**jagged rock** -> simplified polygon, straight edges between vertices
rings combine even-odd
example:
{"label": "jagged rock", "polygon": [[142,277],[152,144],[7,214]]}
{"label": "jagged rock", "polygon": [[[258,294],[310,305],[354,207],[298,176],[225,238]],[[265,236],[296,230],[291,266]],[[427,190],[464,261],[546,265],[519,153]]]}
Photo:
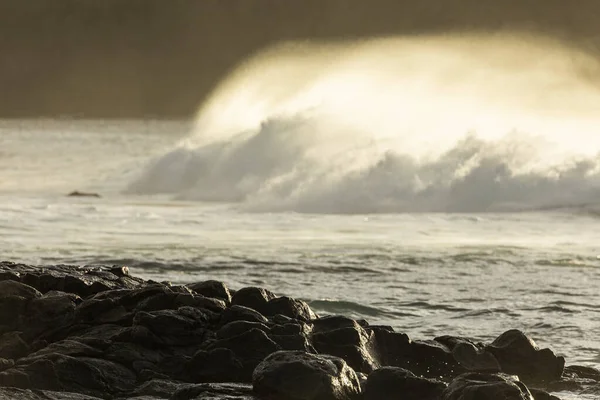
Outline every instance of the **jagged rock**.
{"label": "jagged rock", "polygon": [[149,313],[141,311],[136,313],[133,322],[133,327],[140,326],[144,327],[160,338],[162,343],[166,345],[176,346],[200,344],[204,341],[207,331],[204,326],[203,321],[192,318],[187,314],[172,310],[161,310]]}
{"label": "jagged rock", "polygon": [[230,338],[239,335],[248,331],[251,329],[258,329],[268,334],[272,331],[268,326],[263,323],[257,322],[251,322],[242,320],[240,321],[233,321],[228,323],[220,328],[216,333],[217,338],[220,339]]}
{"label": "jagged rock", "polygon": [[102,400],[99,398],[85,395],[78,393],[43,391],[36,391],[14,388],[0,387],[0,400],[77,400]]}
{"label": "jagged rock", "polygon": [[358,324],[352,327],[346,327],[329,330],[325,330],[317,324],[315,330],[311,336],[314,347],[319,353],[330,354],[342,358],[356,371],[368,373],[379,367],[379,363],[371,354],[371,350],[374,345],[374,340],[375,336],[373,332],[367,332]]}
{"label": "jagged rock", "polygon": [[269,338],[266,333],[259,329],[250,329],[250,330],[234,337],[218,340],[210,344],[207,350],[213,350],[219,348],[230,349],[243,366],[243,370],[240,377],[242,382],[250,382],[254,368],[267,356],[281,349],[279,345]]}
{"label": "jagged rock", "polygon": [[266,316],[283,315],[297,320],[308,321],[316,319],[316,315],[306,302],[288,297],[283,296],[271,299],[265,304],[262,307],[263,314]]}
{"label": "jagged rock", "polygon": [[0,333],[10,332],[16,330],[22,315],[24,314],[29,300],[20,296],[6,296],[4,297],[0,297]]}
{"label": "jagged rock", "polygon": [[468,371],[479,372],[488,372],[492,373],[497,372],[501,372],[501,367],[493,354],[486,350],[485,346],[482,344],[477,344],[468,339],[448,336],[443,336],[433,339],[436,341],[443,344],[450,349],[455,360]]}
{"label": "jagged rock", "polygon": [[238,321],[244,321],[261,323],[265,324],[269,323],[268,319],[261,314],[257,311],[253,309],[244,306],[236,305],[232,305],[225,310],[221,315],[221,319],[220,322],[223,326],[231,322]]}
{"label": "jagged rock", "polygon": [[357,399],[360,393],[360,385],[355,372],[340,358],[327,355],[316,355],[299,352],[280,351],[272,354],[260,363],[256,368],[253,374],[253,385],[255,393],[260,397],[272,400],[346,400]]}
{"label": "jagged rock", "polygon": [[244,367],[242,363],[237,359],[235,354],[232,350],[225,348],[216,348],[210,351],[199,350],[187,364],[185,368],[187,372],[187,380],[196,383],[221,382],[239,382],[243,380]]}
{"label": "jagged rock", "polygon": [[374,332],[377,344],[377,357],[381,365],[401,367],[410,371],[417,375],[432,378],[436,378],[441,376],[451,378],[467,371],[460,364],[455,359],[450,349],[441,343],[434,341],[412,341],[406,334],[393,332],[386,327],[369,327],[366,329]]}
{"label": "jagged rock", "polygon": [[529,388],[530,392],[535,400],[561,400],[560,398],[540,389]]}
{"label": "jagged rock", "polygon": [[488,346],[487,345],[486,350],[493,354],[498,361],[504,373],[518,375],[520,379],[528,382],[545,381],[552,381],[560,379],[563,373],[565,362],[564,357],[557,356],[549,349],[544,349],[540,350],[533,340],[518,330],[509,330],[501,335]]}
{"label": "jagged rock", "polygon": [[11,280],[4,280],[0,282],[0,297],[16,296],[21,297],[27,299],[31,299],[41,297],[42,295],[38,290],[30,286],[17,281]]}
{"label": "jagged rock", "polygon": [[398,399],[407,400],[438,400],[446,387],[444,383],[431,379],[421,378],[416,376],[411,372],[402,368],[392,367],[385,367],[373,371],[368,377],[364,386],[363,395],[363,400],[394,400]]}
{"label": "jagged rock", "polygon": [[199,282],[186,285],[195,292],[206,297],[218,299],[223,300],[227,305],[231,304],[232,297],[228,287],[222,282],[217,281],[213,280],[207,280],[209,281]]}
{"label": "jagged rock", "polygon": [[12,368],[14,365],[14,360],[10,359],[8,359],[0,358],[0,372]]}
{"label": "jagged rock", "polygon": [[466,373],[454,379],[443,393],[440,400],[474,400],[478,399],[493,400],[534,400],[533,396],[525,385],[516,378],[508,375],[502,374]]}
{"label": "jagged rock", "polygon": [[42,334],[47,335],[55,331],[72,324],[75,319],[75,310],[78,301],[82,301],[78,296],[61,292],[49,291],[44,296],[30,300],[19,323],[19,330],[23,332],[23,336],[26,341],[30,341]]}
{"label": "jagged rock", "polygon": [[262,314],[268,302],[276,297],[273,293],[267,290],[262,288],[251,287],[247,287],[239,290],[232,296],[231,305],[237,305],[247,307],[257,311]]}
{"label": "jagged rock", "polygon": [[13,359],[18,359],[28,354],[30,350],[29,346],[21,337],[21,333],[12,331],[14,332],[11,332],[0,335],[0,358]]}

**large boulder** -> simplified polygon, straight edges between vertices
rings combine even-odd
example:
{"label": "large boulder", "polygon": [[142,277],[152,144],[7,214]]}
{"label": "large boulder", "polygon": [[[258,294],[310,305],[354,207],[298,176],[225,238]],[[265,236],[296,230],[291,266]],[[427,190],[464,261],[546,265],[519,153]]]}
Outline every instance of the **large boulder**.
{"label": "large boulder", "polygon": [[520,379],[526,382],[545,382],[554,381],[560,379],[564,371],[565,361],[564,357],[557,356],[549,349],[540,349],[533,340],[518,330],[509,330],[501,335],[485,348],[486,350],[493,354],[498,361],[503,372],[509,374],[518,375]]}
{"label": "large boulder", "polygon": [[372,372],[368,377],[363,390],[363,400],[438,400],[446,387],[446,384],[435,380],[418,377],[409,371],[401,368],[393,367],[383,367]]}
{"label": "large boulder", "polygon": [[272,400],[350,400],[357,399],[360,394],[360,385],[355,371],[347,365],[343,359],[327,355],[317,355],[296,351],[280,351],[270,355],[257,366],[253,374],[253,388],[259,397]]}
{"label": "large boulder", "polygon": [[534,400],[533,396],[525,385],[516,378],[508,375],[502,374],[466,373],[454,379],[443,393],[440,400],[476,400],[480,399],[491,400]]}

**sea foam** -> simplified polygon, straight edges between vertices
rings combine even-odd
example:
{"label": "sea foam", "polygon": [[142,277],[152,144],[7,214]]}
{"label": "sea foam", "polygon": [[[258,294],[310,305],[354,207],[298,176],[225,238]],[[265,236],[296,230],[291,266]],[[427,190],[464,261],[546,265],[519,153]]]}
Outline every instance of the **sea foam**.
{"label": "sea foam", "polygon": [[595,205],[600,197],[600,101],[598,61],[581,49],[571,48],[555,40],[527,35],[466,35],[426,36],[320,44],[284,43],[257,53],[229,75],[200,109],[193,134],[152,162],[126,190],[141,194],[170,193],[180,199],[234,203],[248,211],[288,211],[326,213],[425,212],[480,212]]}

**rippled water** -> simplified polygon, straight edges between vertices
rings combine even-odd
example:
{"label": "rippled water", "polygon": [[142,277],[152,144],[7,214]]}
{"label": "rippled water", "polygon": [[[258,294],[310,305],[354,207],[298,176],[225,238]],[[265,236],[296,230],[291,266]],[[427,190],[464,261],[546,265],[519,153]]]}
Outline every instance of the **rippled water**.
{"label": "rippled water", "polygon": [[[234,288],[252,284],[309,301],[317,313],[342,313],[380,324],[387,324],[416,338],[430,338],[444,334],[467,336],[487,341],[512,327],[528,332],[540,344],[566,356],[568,364],[583,364],[600,367],[600,345],[595,335],[600,328],[600,232],[596,210],[581,208],[515,213],[448,214],[444,213],[346,215],[246,212],[233,203],[205,203],[175,200],[165,196],[138,196],[121,194],[122,189],[146,162],[185,135],[185,125],[138,126],[134,129],[101,126],[16,129],[5,124],[0,133],[0,253],[2,259],[38,264],[57,263],[109,263],[129,265],[136,276],[182,283],[206,279],[221,279]],[[103,198],[71,198],[63,195],[73,190],[99,190]]]}

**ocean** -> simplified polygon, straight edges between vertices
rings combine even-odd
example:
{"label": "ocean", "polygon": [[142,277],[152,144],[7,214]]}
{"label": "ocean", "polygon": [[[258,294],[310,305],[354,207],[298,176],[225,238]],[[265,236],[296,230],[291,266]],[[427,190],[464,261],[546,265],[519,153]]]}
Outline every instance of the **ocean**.
{"label": "ocean", "polygon": [[[342,314],[393,327],[417,340],[456,334],[488,342],[510,328],[522,329],[542,347],[549,347],[573,364],[600,367],[600,344],[595,336],[600,327],[600,162],[600,119],[592,113],[600,94],[563,62],[582,59],[562,56],[566,50],[535,42],[530,49],[508,43],[504,58],[483,56],[459,39],[452,41],[432,39],[380,41],[351,46],[309,48],[304,43],[268,51],[237,70],[200,110],[196,119],[188,121],[115,121],[56,119],[0,121],[0,259],[35,264],[126,264],[136,276],[179,284],[210,279],[222,280],[231,287],[259,286],[307,301],[318,314]],[[101,197],[68,197],[74,190],[96,193]],[[522,64],[506,63],[519,55]],[[544,65],[563,67],[546,71]],[[539,54],[549,55],[545,65]]]}

